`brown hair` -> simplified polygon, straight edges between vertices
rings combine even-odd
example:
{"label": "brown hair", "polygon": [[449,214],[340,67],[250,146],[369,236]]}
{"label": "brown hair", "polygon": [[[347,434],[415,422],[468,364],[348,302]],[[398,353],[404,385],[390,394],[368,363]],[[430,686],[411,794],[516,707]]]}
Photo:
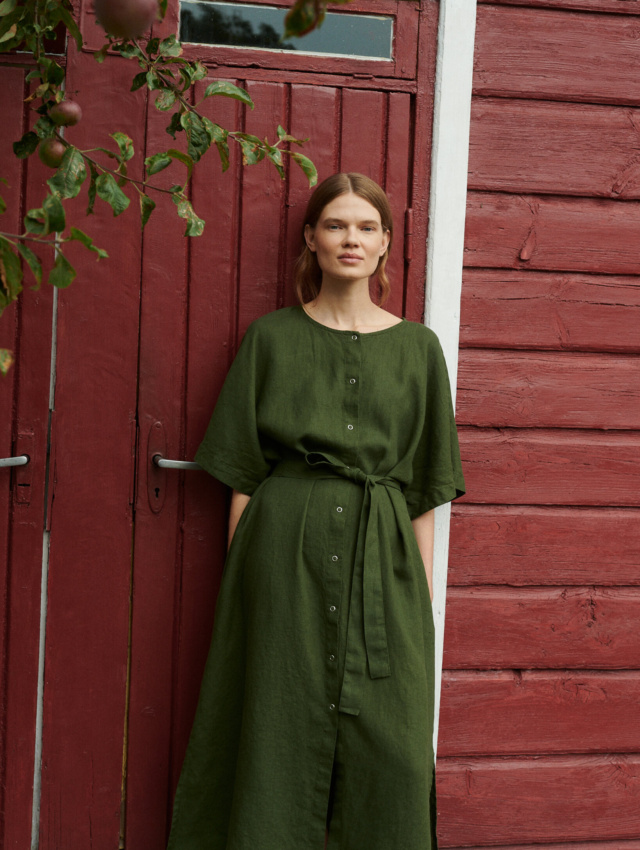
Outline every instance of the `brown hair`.
{"label": "brown hair", "polygon": [[295,264],[294,277],[298,299],[304,304],[315,299],[320,291],[322,280],[322,273],[315,253],[308,248],[304,235],[306,225],[314,229],[324,208],[338,196],[351,192],[367,201],[379,212],[383,229],[389,232],[389,243],[385,252],[379,260],[376,271],[380,288],[379,305],[383,304],[389,295],[390,284],[385,272],[385,268],[391,246],[393,231],[392,215],[388,198],[382,188],[369,177],[358,173],[337,173],[327,178],[317,186],[309,200],[302,226],[303,249]]}

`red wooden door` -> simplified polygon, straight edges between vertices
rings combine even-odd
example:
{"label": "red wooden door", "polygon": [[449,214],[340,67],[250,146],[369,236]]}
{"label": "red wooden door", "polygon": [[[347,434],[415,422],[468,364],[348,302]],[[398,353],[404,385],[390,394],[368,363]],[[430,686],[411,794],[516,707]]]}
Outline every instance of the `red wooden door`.
{"label": "red wooden door", "polygon": [[[26,290],[19,305],[7,308],[0,319],[0,346],[14,350],[18,361],[6,377],[0,377],[0,458],[25,455],[31,460],[27,466],[0,469],[0,846],[8,848],[30,847],[36,730],[41,587],[42,570],[46,568],[45,494],[48,475],[47,446],[50,423],[50,369],[54,293],[49,288],[37,292]],[[27,118],[25,77],[27,69],[14,59],[12,66],[1,64],[0,111],[3,116],[3,131],[0,141],[0,173],[9,183],[0,191],[9,206],[0,226],[7,233],[21,232],[21,215],[26,209],[39,206],[44,193],[45,169],[37,159],[19,163],[12,153],[11,142],[22,135]]]}
{"label": "red wooden door", "polygon": [[[59,298],[55,404],[50,493],[52,499],[43,711],[39,850],[79,847],[159,850],[165,845],[172,798],[192,721],[225,551],[226,499],[225,488],[201,473],[158,470],[151,461],[153,454],[192,459],[228,367],[249,321],[292,301],[291,266],[298,251],[300,220],[309,191],[302,173],[292,168],[285,184],[267,164],[243,169],[236,151],[224,176],[213,152],[197,167],[192,193],[194,207],[207,223],[203,237],[187,241],[172,209],[157,210],[142,236],[133,220],[98,211],[90,226],[96,242],[108,249],[111,259],[98,265],[78,253],[79,280]],[[321,179],[337,170],[361,170],[382,183],[391,198],[396,228],[390,270],[393,286],[390,310],[419,321],[423,312],[432,102],[438,8],[437,0],[359,0],[348,7],[350,13],[374,12],[394,18],[394,58],[387,62],[201,46],[186,49],[211,66],[211,79],[228,79],[247,88],[256,105],[253,113],[222,97],[215,105],[218,123],[273,138],[277,124],[311,140],[304,150],[317,164]],[[118,128],[137,142],[137,156],[169,147],[165,119],[141,93],[124,94],[135,69],[125,60],[111,58],[98,67],[91,52],[99,43],[88,0],[82,0],[81,21],[87,48],[68,56],[68,83],[86,110],[73,141],[81,147]],[[177,30],[178,1],[170,0],[164,33]],[[100,98],[81,95],[93,83],[100,88]],[[159,177],[175,182],[170,168]]]}

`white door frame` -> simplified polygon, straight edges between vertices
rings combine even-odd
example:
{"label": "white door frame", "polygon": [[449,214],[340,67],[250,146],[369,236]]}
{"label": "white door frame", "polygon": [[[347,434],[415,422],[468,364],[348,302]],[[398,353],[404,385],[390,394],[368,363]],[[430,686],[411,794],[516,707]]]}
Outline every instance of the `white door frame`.
{"label": "white door frame", "polygon": [[[470,115],[476,18],[476,0],[441,0],[440,7],[434,110],[425,311],[425,323],[437,333],[445,355],[455,404],[460,320],[460,303],[462,276],[469,145]],[[450,519],[450,504],[436,508],[434,556],[434,617],[436,630],[434,751],[437,744],[442,666]]]}

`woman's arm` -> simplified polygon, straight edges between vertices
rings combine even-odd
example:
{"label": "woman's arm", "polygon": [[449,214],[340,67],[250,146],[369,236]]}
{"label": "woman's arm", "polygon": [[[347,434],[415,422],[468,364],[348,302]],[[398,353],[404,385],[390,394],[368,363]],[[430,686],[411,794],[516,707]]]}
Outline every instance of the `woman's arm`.
{"label": "woman's arm", "polygon": [[412,525],[425,568],[431,600],[433,601],[433,559],[434,537],[434,510],[431,510],[412,520]]}
{"label": "woman's arm", "polygon": [[244,510],[249,502],[251,497],[233,489],[230,508],[228,531],[228,547],[230,547],[237,525]]}

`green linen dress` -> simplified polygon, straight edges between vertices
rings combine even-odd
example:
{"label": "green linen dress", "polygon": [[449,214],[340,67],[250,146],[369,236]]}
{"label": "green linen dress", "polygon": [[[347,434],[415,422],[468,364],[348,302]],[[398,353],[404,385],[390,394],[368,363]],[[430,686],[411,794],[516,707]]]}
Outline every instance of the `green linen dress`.
{"label": "green linen dress", "polygon": [[249,327],[228,375],[196,459],[212,476],[252,497],[242,515],[229,550],[216,610],[214,631],[194,725],[175,800],[169,850],[322,850],[329,822],[329,850],[432,850],[436,847],[433,750],[434,668],[434,627],[425,572],[410,520],[465,492],[446,367],[436,335],[422,325],[406,321],[380,331],[362,334],[326,328],[296,306],[265,315]]}

